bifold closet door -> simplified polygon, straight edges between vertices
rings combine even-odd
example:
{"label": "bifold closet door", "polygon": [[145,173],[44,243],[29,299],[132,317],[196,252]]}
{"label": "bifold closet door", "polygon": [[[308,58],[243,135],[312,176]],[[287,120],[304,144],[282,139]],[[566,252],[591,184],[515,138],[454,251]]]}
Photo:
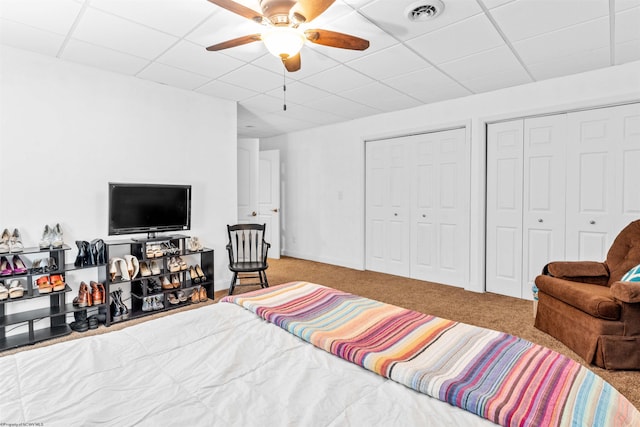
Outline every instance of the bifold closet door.
{"label": "bifold closet door", "polygon": [[488,126],[487,139],[487,208],[486,291],[522,298],[531,298],[531,283],[549,261],[564,259],[565,247],[565,168],[566,116],[556,115],[492,124]]}
{"label": "bifold closet door", "polygon": [[366,145],[366,269],[374,271],[408,277],[410,273],[409,242],[410,225],[409,221],[410,209],[409,177],[410,169],[408,163],[410,146],[404,137],[392,140],[369,141]]}
{"label": "bifold closet door", "polygon": [[567,191],[567,259],[603,261],[610,245],[620,230],[630,222],[640,218],[640,192],[638,188],[640,181],[640,103],[578,112],[568,114],[569,152],[567,167],[567,186],[572,191]]}
{"label": "bifold closet door", "polygon": [[411,222],[411,277],[420,280],[427,280],[461,287],[465,285],[469,254],[468,230],[469,222],[468,159],[466,145],[466,130],[462,128],[412,136],[410,140],[412,149]]}

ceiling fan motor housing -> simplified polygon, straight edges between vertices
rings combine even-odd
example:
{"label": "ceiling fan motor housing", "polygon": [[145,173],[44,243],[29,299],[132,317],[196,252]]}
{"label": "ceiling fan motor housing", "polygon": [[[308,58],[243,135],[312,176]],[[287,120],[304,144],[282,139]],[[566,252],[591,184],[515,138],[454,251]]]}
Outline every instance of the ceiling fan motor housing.
{"label": "ceiling fan motor housing", "polygon": [[273,25],[289,25],[290,22],[289,13],[291,9],[297,2],[294,0],[261,0],[260,5],[264,16],[268,18]]}

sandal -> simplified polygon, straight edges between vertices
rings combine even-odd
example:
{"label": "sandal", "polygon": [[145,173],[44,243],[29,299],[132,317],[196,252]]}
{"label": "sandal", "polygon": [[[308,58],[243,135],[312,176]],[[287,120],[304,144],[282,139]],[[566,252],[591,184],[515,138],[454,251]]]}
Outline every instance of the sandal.
{"label": "sandal", "polygon": [[56,291],[61,291],[65,289],[66,284],[65,284],[63,276],[59,274],[55,275],[50,276],[49,281],[53,288],[54,293]]}
{"label": "sandal", "polygon": [[12,260],[13,262],[13,268],[14,274],[23,274],[27,272],[27,268],[22,260],[18,255],[14,255]]}
{"label": "sandal", "polygon": [[42,276],[36,280],[36,284],[40,293],[51,293],[53,288],[49,280],[49,276]]}
{"label": "sandal", "polygon": [[22,284],[20,280],[14,279],[9,284],[9,298],[21,298],[24,294],[25,289]]}
{"label": "sandal", "polygon": [[170,304],[175,305],[179,303],[181,301],[172,293],[171,293],[167,295],[167,298]]}
{"label": "sandal", "polygon": [[0,282],[0,300],[4,300],[8,298],[9,296],[9,292],[2,282]]}

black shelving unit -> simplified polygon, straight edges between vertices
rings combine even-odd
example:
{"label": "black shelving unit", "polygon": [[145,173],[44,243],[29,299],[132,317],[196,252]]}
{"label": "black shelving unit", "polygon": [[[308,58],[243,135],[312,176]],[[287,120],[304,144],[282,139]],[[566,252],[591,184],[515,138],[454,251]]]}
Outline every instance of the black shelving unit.
{"label": "black shelving unit", "polygon": [[[0,351],[32,344],[42,341],[67,335],[72,332],[66,321],[66,314],[85,309],[66,304],[66,295],[73,290],[67,284],[64,290],[48,293],[40,293],[35,282],[39,277],[47,275],[64,274],[67,281],[65,273],[82,268],[94,268],[100,266],[76,267],[72,264],[66,264],[65,252],[71,249],[67,244],[61,247],[42,249],[38,247],[26,248],[21,252],[1,255],[9,257],[15,255],[22,257],[30,255],[39,254],[44,258],[52,258],[56,264],[57,269],[46,272],[31,268],[24,274],[4,276],[0,277],[7,285],[10,280],[19,279],[27,283],[24,295],[20,298],[8,299],[0,301]],[[45,301],[48,296],[48,306],[7,314],[6,305],[15,304],[27,300],[41,300]],[[18,327],[26,324],[28,331],[23,333],[7,336],[8,329],[12,327]],[[35,329],[35,323],[41,319],[50,318],[50,327]]]}
{"label": "black shelving unit", "polygon": [[[106,279],[104,283],[106,292],[107,314],[107,327],[114,323],[110,307],[112,299],[111,292],[115,291],[120,287],[130,284],[131,292],[130,304],[126,304],[130,314],[127,319],[122,320],[117,323],[154,314],[159,312],[172,310],[187,305],[193,304],[190,299],[184,302],[173,305],[168,302],[167,294],[181,290],[187,295],[201,287],[205,287],[208,298],[213,298],[214,288],[214,250],[209,248],[193,252],[188,250],[186,246],[189,236],[181,235],[173,235],[164,237],[158,237],[148,240],[123,240],[106,242],[106,248],[107,260],[122,253],[135,256],[139,262],[145,262],[148,266],[153,260],[157,263],[162,273],[142,276],[140,271],[135,277],[128,280],[122,280],[119,276],[112,280],[109,274],[109,268],[108,263],[105,269]],[[199,264],[208,280],[200,283],[195,283],[187,279],[186,269],[170,273],[168,266],[170,258],[177,256],[191,258],[195,256],[199,257],[199,262],[195,262],[191,265]],[[160,282],[162,276],[169,276],[177,273],[181,287],[150,293],[146,282],[150,279]],[[164,242],[169,242],[178,249],[178,253],[149,258],[146,254],[146,245],[160,244]],[[143,311],[142,307],[145,299],[150,296],[160,296],[164,307],[159,310]]]}

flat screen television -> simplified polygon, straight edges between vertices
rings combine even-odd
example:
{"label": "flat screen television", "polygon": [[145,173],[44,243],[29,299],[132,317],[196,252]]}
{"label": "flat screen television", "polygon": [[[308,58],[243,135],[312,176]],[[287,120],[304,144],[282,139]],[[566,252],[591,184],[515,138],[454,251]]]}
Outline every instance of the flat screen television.
{"label": "flat screen television", "polygon": [[185,185],[123,183],[108,183],[109,200],[108,207],[108,235],[116,235],[146,233],[148,238],[155,238],[157,233],[191,229],[191,185]]}

